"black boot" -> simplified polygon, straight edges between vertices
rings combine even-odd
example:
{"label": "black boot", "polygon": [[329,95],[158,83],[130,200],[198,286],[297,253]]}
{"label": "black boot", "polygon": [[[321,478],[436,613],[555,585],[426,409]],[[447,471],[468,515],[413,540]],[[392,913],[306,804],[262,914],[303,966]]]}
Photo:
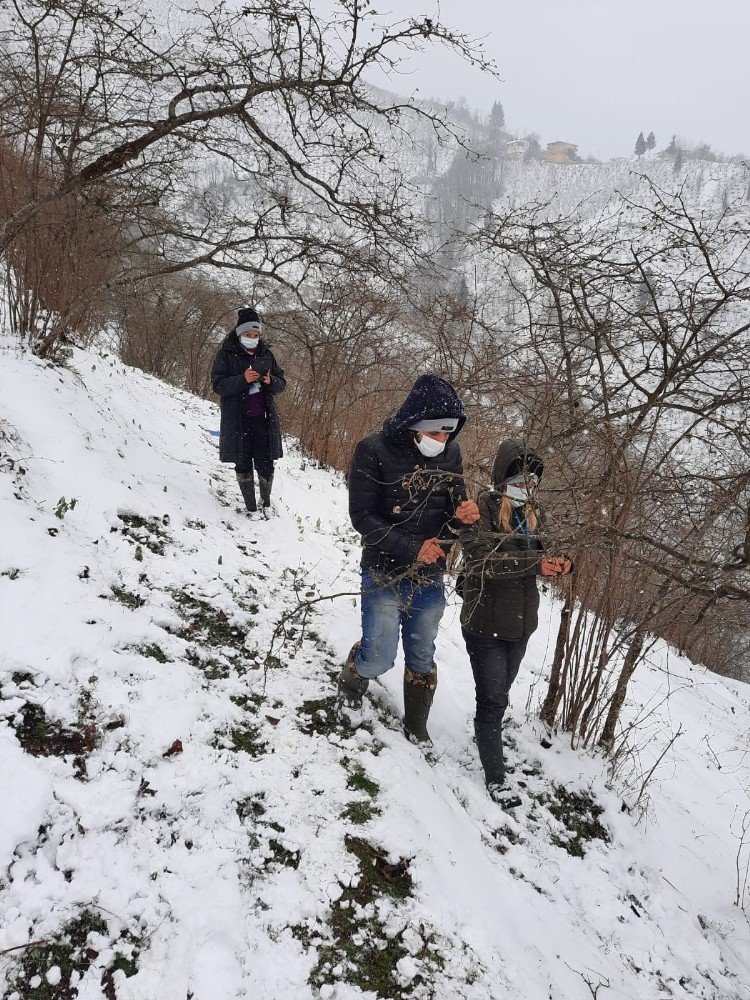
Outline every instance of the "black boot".
{"label": "black boot", "polygon": [[258,482],[263,514],[266,519],[270,517],[272,512],[271,501],[271,494],[273,479],[273,472],[270,477],[266,478],[258,476]]}
{"label": "black boot", "polygon": [[434,665],[432,670],[426,674],[414,672],[407,667],[404,674],[404,727],[408,738],[417,743],[430,743],[431,741],[426,727],[437,684],[437,669]]}
{"label": "black boot", "polygon": [[504,809],[508,810],[519,807],[522,803],[520,796],[507,786],[502,740],[502,722],[479,723],[475,721],[475,734],[476,742],[484,772],[487,789],[490,798]]}
{"label": "black boot", "polygon": [[238,483],[248,512],[253,512],[257,511],[253,471],[247,473],[236,473]]}
{"label": "black boot", "polygon": [[487,790],[491,799],[503,809],[507,811],[520,807],[522,804],[522,800],[520,796],[506,785],[496,782],[489,782],[487,785]]}
{"label": "black boot", "polygon": [[503,785],[505,777],[505,771],[502,738],[502,722],[474,722],[474,728],[476,743],[485,776],[487,786],[491,783]]}
{"label": "black boot", "polygon": [[360,642],[356,642],[352,648],[338,678],[338,684],[337,703],[339,707],[357,710],[361,708],[364,695],[369,685],[369,680],[360,676],[356,670],[354,660],[356,653],[360,646]]}

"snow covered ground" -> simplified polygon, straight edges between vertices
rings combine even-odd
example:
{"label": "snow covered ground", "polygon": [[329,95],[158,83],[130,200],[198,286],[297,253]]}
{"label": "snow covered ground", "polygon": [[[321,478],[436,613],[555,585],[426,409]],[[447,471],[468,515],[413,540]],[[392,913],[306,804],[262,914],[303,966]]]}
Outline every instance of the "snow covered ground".
{"label": "snow covered ground", "polygon": [[[676,732],[682,730],[652,777],[646,819],[631,811],[639,786],[608,782],[606,761],[571,749],[562,737],[544,751],[534,716],[554,642],[556,610],[549,597],[512,697],[509,751],[526,804],[512,819],[486,798],[471,738],[473,689],[454,604],[447,611],[439,642],[440,681],[431,726],[436,748],[429,761],[399,734],[400,670],[373,687],[365,727],[340,733],[331,718],[335,672],[358,634],[357,541],[348,524],[344,481],[307,463],[292,443],[277,469],[278,518],[265,524],[239,515],[233,471],[218,464],[214,438],[218,410],[96,352],[76,351],[68,368],[57,368],[12,350],[6,343],[0,356],[0,755],[0,986],[3,997],[195,1000],[408,997],[553,999],[750,998],[750,927],[736,900],[741,822],[749,808],[750,690],[691,665],[661,646],[636,677],[627,713],[647,716],[641,766],[658,759]],[[274,635],[279,619],[303,600],[342,594],[314,605],[306,621],[293,617]],[[739,854],[740,879],[748,859],[748,844]]]}

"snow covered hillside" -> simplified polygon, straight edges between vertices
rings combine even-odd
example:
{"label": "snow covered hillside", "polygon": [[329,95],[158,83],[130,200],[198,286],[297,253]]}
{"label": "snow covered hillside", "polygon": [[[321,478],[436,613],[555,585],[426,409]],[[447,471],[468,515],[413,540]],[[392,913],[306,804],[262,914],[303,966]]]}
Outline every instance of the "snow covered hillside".
{"label": "snow covered hillside", "polygon": [[[68,368],[57,368],[6,347],[0,357],[0,609],[0,986],[3,997],[138,1000],[201,1000],[393,997],[642,1000],[673,997],[732,1000],[750,997],[750,927],[735,900],[742,819],[749,808],[750,691],[682,661],[662,646],[634,682],[628,718],[645,717],[641,766],[648,768],[682,729],[652,777],[647,818],[639,823],[633,806],[640,787],[607,783],[606,761],[572,750],[562,737],[543,750],[534,716],[554,642],[556,611],[549,597],[511,700],[510,754],[526,804],[511,818],[486,798],[472,741],[473,685],[454,606],[448,607],[439,642],[439,684],[431,725],[435,748],[429,760],[399,734],[400,670],[371,686],[367,724],[355,733],[338,731],[332,717],[335,672],[358,634],[357,541],[348,524],[344,481],[307,463],[291,442],[276,476],[279,517],[266,524],[238,515],[233,471],[219,465],[213,438],[218,410],[96,352],[75,352]],[[299,618],[276,624],[300,602],[333,594]],[[746,844],[739,857],[741,880],[748,857]]]}
{"label": "snow covered hillside", "polygon": [[596,163],[558,165],[535,161],[528,163],[516,161],[501,163],[499,173],[502,192],[496,204],[496,210],[553,201],[553,214],[592,215],[610,208],[615,193],[639,203],[651,203],[652,199],[645,179],[664,192],[680,192],[687,208],[693,213],[717,217],[730,206],[746,211],[750,196],[747,167],[740,163],[694,161],[686,163],[680,171],[675,172],[671,161],[652,159],[639,162],[633,159],[620,159]]}

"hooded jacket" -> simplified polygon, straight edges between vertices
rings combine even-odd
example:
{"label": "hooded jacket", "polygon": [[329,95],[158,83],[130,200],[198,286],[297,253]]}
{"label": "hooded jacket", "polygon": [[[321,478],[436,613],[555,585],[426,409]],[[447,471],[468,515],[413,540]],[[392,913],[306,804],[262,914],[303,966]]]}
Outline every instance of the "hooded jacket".
{"label": "hooded jacket", "polygon": [[464,631],[473,636],[510,641],[526,640],[537,628],[539,599],[536,578],[541,572],[543,512],[535,506],[539,528],[530,533],[523,520],[523,512],[518,513],[522,523],[509,532],[501,525],[500,506],[505,481],[522,472],[534,473],[541,479],[544,467],[540,456],[517,439],[503,441],[498,450],[492,470],[492,487],[479,496],[480,521],[461,531],[464,566],[463,601],[461,620]]}
{"label": "hooded jacket", "polygon": [[266,429],[269,458],[278,459],[283,455],[281,423],[275,397],[286,388],[284,373],[267,344],[261,339],[252,359],[242,346],[234,329],[227,336],[218,351],[212,366],[211,379],[214,392],[220,397],[220,461],[238,463],[243,460],[243,401],[249,386],[243,375],[252,362],[258,362],[258,370],[270,370],[271,380],[269,385],[261,384],[266,407]]}
{"label": "hooded jacket", "polygon": [[[455,439],[466,421],[466,414],[454,388],[445,380],[432,374],[419,377],[398,412],[386,421],[382,430],[364,439],[356,446],[349,473],[349,508],[352,524],[362,536],[362,567],[376,570],[385,575],[401,575],[406,569],[413,568],[415,576],[439,576],[445,569],[444,561],[430,566],[415,563],[425,539],[436,537],[449,543],[456,538],[459,526],[454,516],[457,506],[466,498],[461,453]],[[417,448],[411,426],[421,420],[453,416],[458,422],[442,453],[434,458],[426,458]]]}

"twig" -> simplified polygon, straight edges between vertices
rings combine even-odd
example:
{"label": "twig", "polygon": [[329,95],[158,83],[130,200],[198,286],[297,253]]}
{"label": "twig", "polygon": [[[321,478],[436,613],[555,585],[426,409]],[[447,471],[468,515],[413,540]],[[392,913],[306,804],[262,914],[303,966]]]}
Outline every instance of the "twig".
{"label": "twig", "polygon": [[606,989],[610,989],[610,980],[601,978],[599,980],[596,984],[583,973],[565,962],[567,967],[581,978],[587,986],[594,1000],[597,1000],[599,990],[603,987]]}
{"label": "twig", "polygon": [[[745,912],[745,901],[750,873],[750,847],[748,843],[748,834],[750,834],[750,809],[741,818],[739,834],[734,834],[739,842],[735,861],[737,878],[734,904]],[[748,857],[743,870],[742,865],[742,854],[748,848]],[[733,818],[732,827],[737,814],[736,810]]]}
{"label": "twig", "polygon": [[40,939],[23,944],[0,950],[0,955],[4,955],[16,951],[38,946],[49,944],[48,940]]}
{"label": "twig", "polygon": [[635,804],[636,808],[640,802],[642,797],[651,778],[661,762],[683,731],[681,724],[677,731],[666,746],[644,778]]}
{"label": "twig", "polygon": [[321,596],[303,601],[299,600],[297,589],[295,586],[295,594],[298,598],[298,605],[286,613],[278,620],[274,628],[266,655],[264,659],[264,691],[266,685],[268,672],[274,653],[274,647],[280,635],[288,623],[303,614],[307,615],[313,606],[324,601],[331,601],[343,597],[361,597],[361,590],[341,592]]}

